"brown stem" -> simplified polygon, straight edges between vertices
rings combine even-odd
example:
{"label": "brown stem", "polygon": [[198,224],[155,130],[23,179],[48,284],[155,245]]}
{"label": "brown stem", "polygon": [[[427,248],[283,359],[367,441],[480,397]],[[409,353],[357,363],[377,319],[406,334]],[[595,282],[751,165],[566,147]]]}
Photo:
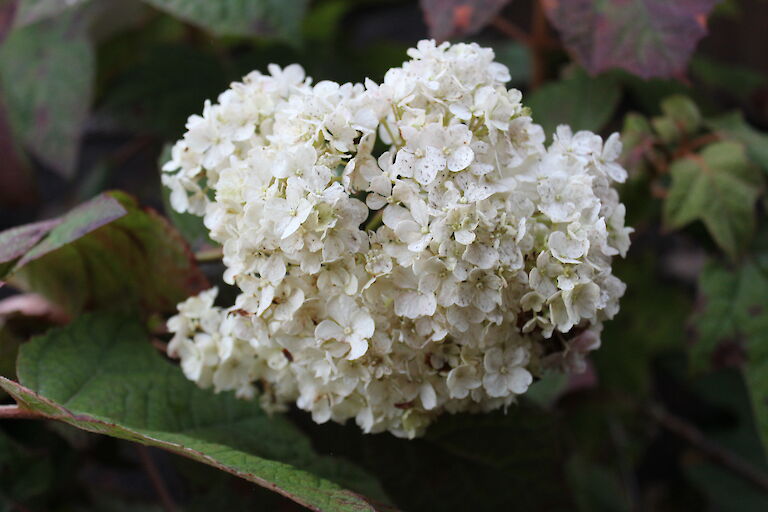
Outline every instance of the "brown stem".
{"label": "brown stem", "polygon": [[157,467],[152,459],[151,454],[146,446],[142,445],[136,445],[143,468],[149,477],[156,492],[161,501],[163,509],[167,512],[174,512],[178,510],[176,505],[167,488]]}
{"label": "brown stem", "polygon": [[44,416],[36,412],[22,408],[18,405],[0,405],[0,419],[42,419]]}
{"label": "brown stem", "polygon": [[152,337],[151,341],[152,345],[159,351],[164,354],[168,353],[167,352],[167,348],[168,344],[157,338]]}
{"label": "brown stem", "polygon": [[748,481],[763,491],[768,491],[768,476],[759,471],[750,463],[706,438],[704,434],[695,426],[678,417],[671,414],[658,406],[650,406],[647,410],[648,414],[663,427],[685,440],[709,459]]}
{"label": "brown stem", "polygon": [[672,161],[689,155],[701,147],[717,141],[722,138],[716,133],[710,133],[696,138],[686,142],[679,147],[672,156]]}
{"label": "brown stem", "polygon": [[195,253],[195,260],[199,263],[216,262],[220,261],[223,257],[223,250],[220,246],[216,248],[208,249]]}
{"label": "brown stem", "polygon": [[531,84],[531,88],[535,89],[544,83],[546,76],[546,51],[550,44],[547,21],[541,0],[535,0],[533,6],[531,36],[532,63],[533,69]]}
{"label": "brown stem", "polygon": [[532,41],[530,35],[516,25],[500,16],[498,16],[492,20],[491,25],[504,35],[512,39],[516,40],[530,48],[532,47]]}

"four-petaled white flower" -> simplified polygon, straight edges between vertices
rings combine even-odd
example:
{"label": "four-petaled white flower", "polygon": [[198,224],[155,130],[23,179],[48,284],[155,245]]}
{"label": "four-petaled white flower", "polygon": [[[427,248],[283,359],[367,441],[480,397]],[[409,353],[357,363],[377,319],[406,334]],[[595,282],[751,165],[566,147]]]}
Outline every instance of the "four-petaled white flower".
{"label": "four-petaled white flower", "polygon": [[526,392],[533,379],[531,373],[523,366],[528,362],[527,351],[521,347],[512,347],[503,349],[495,347],[486,352],[483,362],[486,372],[483,378],[483,385],[490,396],[495,397],[505,396],[509,393],[522,394]]}
{"label": "four-petaled white flower", "polygon": [[327,306],[330,319],[324,320],[318,324],[315,330],[315,336],[320,340],[334,339],[349,344],[350,350],[346,357],[351,360],[356,359],[364,355],[368,349],[368,341],[374,333],[375,325],[371,315],[363,309],[358,307],[353,299],[346,295],[341,295],[332,300]]}

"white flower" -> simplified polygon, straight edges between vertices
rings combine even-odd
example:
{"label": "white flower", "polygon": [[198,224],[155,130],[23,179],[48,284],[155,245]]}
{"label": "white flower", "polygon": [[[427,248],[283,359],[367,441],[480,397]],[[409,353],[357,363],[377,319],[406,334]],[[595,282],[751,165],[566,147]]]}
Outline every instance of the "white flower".
{"label": "white flower", "polygon": [[481,386],[481,380],[475,368],[469,365],[462,365],[451,370],[448,375],[446,383],[450,392],[450,396],[461,399],[467,397],[469,392]]}
{"label": "white flower", "polygon": [[367,311],[358,307],[353,299],[345,295],[341,295],[330,301],[328,305],[328,311],[330,318],[319,323],[315,330],[315,336],[321,340],[335,339],[349,344],[350,350],[347,355],[347,359],[356,359],[364,355],[368,348],[368,341],[374,333],[375,325],[373,319]]}
{"label": "white flower", "polygon": [[215,306],[216,288],[182,302],[167,326],[173,334],[167,353],[180,359],[184,374],[199,385],[248,399],[257,395],[264,411],[284,411],[293,402],[318,422],[355,420],[364,432],[388,432],[405,437],[419,436],[443,412],[484,411],[510,406],[544,368],[568,371],[583,369],[585,353],[598,347],[602,322],[616,315],[625,287],[611,272],[612,257],[627,253],[631,229],[625,226],[625,209],[611,183],[623,181],[627,173],[616,161],[622,147],[615,133],[605,141],[593,133],[559,126],[548,148],[542,128],[533,122],[518,90],[506,90],[509,71],[494,60],[493,51],[475,44],[420,42],[403,65],[387,72],[382,84],[313,83],[299,66],[268,66],[269,75],[253,71],[189,119],[185,137],[174,145],[170,161],[163,166],[162,183],[170,188],[172,208],[203,216],[211,238],[223,246],[224,281],[240,289],[231,308]]}
{"label": "white flower", "polygon": [[495,397],[505,396],[510,392],[518,395],[525,393],[532,382],[532,374],[522,366],[527,362],[527,355],[523,347],[507,348],[503,349],[495,347],[485,353],[483,364],[486,372],[483,378],[483,385],[490,396]]}

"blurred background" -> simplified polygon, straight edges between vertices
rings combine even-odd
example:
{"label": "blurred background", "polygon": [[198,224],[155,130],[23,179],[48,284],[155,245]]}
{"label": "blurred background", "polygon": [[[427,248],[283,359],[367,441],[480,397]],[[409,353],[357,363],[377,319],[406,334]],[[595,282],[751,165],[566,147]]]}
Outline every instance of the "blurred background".
{"label": "blurred background", "polygon": [[[750,366],[749,344],[764,341],[768,301],[764,188],[768,159],[768,71],[768,0],[609,0],[574,0],[571,12],[565,0],[421,0],[222,0],[0,0],[0,230],[60,215],[104,190],[123,189],[142,204],[164,212],[166,201],[159,179],[159,163],[164,149],[183,134],[186,118],[249,71],[298,61],[316,81],[381,81],[386,70],[406,60],[406,49],[425,38],[474,41],[494,49],[535,118],[550,133],[559,122],[602,133],[623,132],[626,148],[623,159],[632,176],[621,192],[635,234],[628,259],[615,262],[616,274],[629,284],[620,315],[606,326],[602,348],[593,354],[587,373],[569,378],[551,375],[539,382],[524,403],[505,414],[447,418],[437,423],[425,439],[409,442],[386,435],[362,436],[356,426],[314,425],[303,413],[290,413],[319,452],[351,459],[375,476],[396,505],[405,510],[715,510],[744,512],[768,510],[768,467],[760,434],[768,390],[752,389],[766,371]],[[0,425],[0,511],[97,510],[298,510],[299,506],[253,485],[184,459],[56,424],[6,421]],[[675,163],[721,140],[736,142],[748,155],[739,163],[755,172],[739,211],[677,213],[669,203]],[[10,375],[18,343],[56,321],[49,312],[11,310],[0,313],[0,375]],[[736,290],[748,262],[763,270],[746,295]],[[198,227],[182,228],[197,252],[208,248]],[[214,262],[203,267],[213,281],[222,272]],[[12,287],[2,287],[0,299],[18,293]],[[730,214],[731,231],[717,223]],[[722,294],[716,305],[707,292]]]}

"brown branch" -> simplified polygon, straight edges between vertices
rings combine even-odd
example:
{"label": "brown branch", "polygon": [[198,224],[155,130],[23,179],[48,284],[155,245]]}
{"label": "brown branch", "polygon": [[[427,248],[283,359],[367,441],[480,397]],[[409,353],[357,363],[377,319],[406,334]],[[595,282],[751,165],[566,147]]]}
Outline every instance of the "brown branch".
{"label": "brown branch", "polygon": [[648,414],[664,428],[685,440],[709,459],[736,474],[764,491],[768,491],[768,477],[757,469],[750,463],[744,460],[736,454],[725,449],[707,438],[697,427],[657,406],[651,406],[647,408]]}
{"label": "brown branch", "polygon": [[0,405],[0,419],[44,419],[45,416],[37,412],[22,408],[18,405]]}
{"label": "brown branch", "polygon": [[504,35],[510,38],[518,41],[530,48],[532,47],[532,41],[530,35],[516,25],[500,16],[498,16],[492,20],[491,25]]}
{"label": "brown branch", "polygon": [[152,459],[151,454],[146,446],[142,445],[136,445],[143,468],[149,477],[156,492],[161,501],[163,509],[167,512],[174,512],[178,509],[160,474],[159,470]]}

